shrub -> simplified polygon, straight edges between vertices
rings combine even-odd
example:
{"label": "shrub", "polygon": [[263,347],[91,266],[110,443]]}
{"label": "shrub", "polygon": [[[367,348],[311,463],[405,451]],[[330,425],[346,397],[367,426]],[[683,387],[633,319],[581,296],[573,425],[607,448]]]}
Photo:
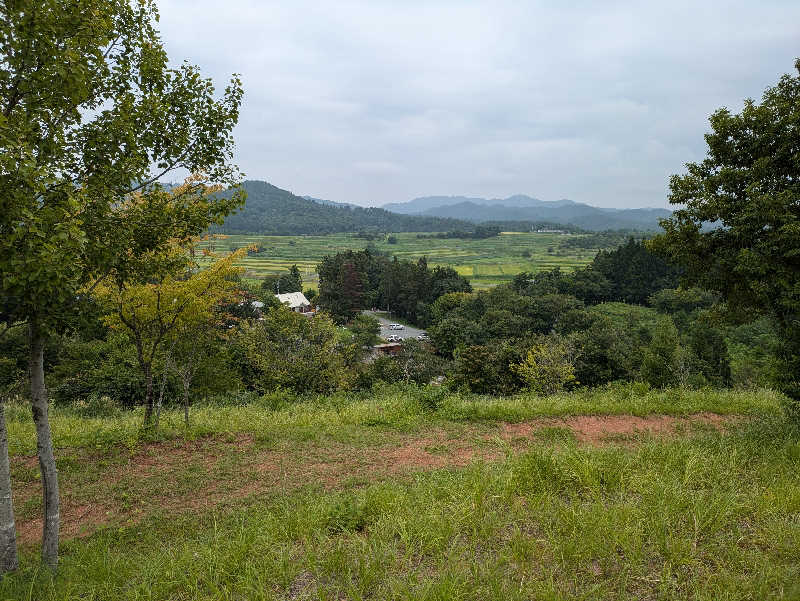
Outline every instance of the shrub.
{"label": "shrub", "polygon": [[524,361],[511,367],[524,380],[529,389],[543,395],[555,394],[575,382],[574,369],[570,357],[571,351],[566,341],[555,337],[548,337],[535,344],[528,352]]}

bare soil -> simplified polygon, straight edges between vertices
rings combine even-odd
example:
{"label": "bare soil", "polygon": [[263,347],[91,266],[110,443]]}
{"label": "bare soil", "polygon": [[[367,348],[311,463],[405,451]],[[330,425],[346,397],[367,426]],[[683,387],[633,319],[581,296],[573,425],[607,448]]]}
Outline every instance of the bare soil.
{"label": "bare soil", "polygon": [[[701,413],[682,418],[659,415],[639,417],[629,415],[546,418],[518,423],[500,423],[494,428],[467,426],[456,435],[439,427],[416,435],[390,436],[381,446],[360,446],[331,442],[302,445],[294,443],[271,449],[260,449],[249,434],[223,438],[213,437],[200,440],[146,444],[98,470],[96,480],[88,483],[70,472],[61,476],[61,534],[64,539],[85,536],[103,527],[136,523],[154,509],[179,512],[189,510],[204,511],[243,499],[283,491],[288,492],[309,485],[332,490],[392,478],[404,477],[414,472],[463,467],[474,461],[493,461],[543,440],[537,436],[547,428],[559,428],[572,433],[579,444],[600,445],[609,443],[635,445],[642,436],[671,436],[698,426],[722,430],[739,418]],[[20,544],[33,544],[41,538],[42,523],[37,510],[25,512],[16,520]],[[42,489],[37,482],[13,482],[15,507],[34,504]],[[88,462],[101,460],[101,456],[76,449],[72,456]],[[36,464],[36,457],[12,457],[12,464],[28,467]]]}

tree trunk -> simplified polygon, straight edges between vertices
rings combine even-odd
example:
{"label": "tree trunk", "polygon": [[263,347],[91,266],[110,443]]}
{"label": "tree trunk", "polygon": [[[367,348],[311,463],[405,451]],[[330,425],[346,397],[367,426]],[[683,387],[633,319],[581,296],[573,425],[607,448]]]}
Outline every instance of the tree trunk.
{"label": "tree trunk", "polygon": [[154,429],[157,430],[159,425],[160,416],[161,410],[163,406],[163,400],[166,384],[167,374],[167,370],[166,366],[165,366],[160,385],[159,396],[155,412]]}
{"label": "tree trunk", "polygon": [[11,490],[9,457],[8,456],[8,440],[5,416],[5,403],[0,400],[0,578],[3,574],[18,569],[18,560],[15,523]]}
{"label": "tree trunk", "polygon": [[148,426],[151,422],[153,418],[154,401],[152,367],[151,365],[144,365],[146,384],[145,414],[144,417],[144,425]]}
{"label": "tree trunk", "polygon": [[29,363],[31,388],[32,412],[37,434],[37,449],[42,478],[44,515],[43,524],[42,561],[55,570],[58,562],[59,528],[60,523],[58,477],[53,451],[52,439],[48,414],[48,402],[44,379],[43,357],[45,338],[37,324],[32,323],[30,327],[30,359]]}
{"label": "tree trunk", "polygon": [[189,389],[190,383],[185,380],[183,381],[184,395],[184,414],[185,424],[188,429],[189,423]]}

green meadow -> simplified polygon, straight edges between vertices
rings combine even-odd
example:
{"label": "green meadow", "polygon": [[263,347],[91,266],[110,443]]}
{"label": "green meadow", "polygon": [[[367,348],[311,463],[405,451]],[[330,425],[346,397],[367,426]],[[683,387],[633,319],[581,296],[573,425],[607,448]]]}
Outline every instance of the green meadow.
{"label": "green meadow", "polygon": [[[403,259],[416,259],[426,256],[430,266],[440,265],[453,267],[462,275],[468,277],[475,288],[486,288],[509,280],[522,271],[535,272],[560,267],[565,273],[588,264],[600,248],[575,248],[563,246],[566,240],[587,235],[583,234],[508,233],[482,240],[418,238],[416,233],[395,233],[396,243],[390,244],[385,236],[372,242],[377,249]],[[350,249],[361,250],[371,242],[352,234],[334,234],[323,236],[281,236],[231,235],[213,241],[213,249],[218,252],[259,244],[263,252],[249,256],[242,261],[246,277],[255,279],[284,271],[295,264],[299,267],[306,282],[313,286],[316,279],[315,271],[317,263],[323,256]],[[208,248],[207,241],[199,247]]]}
{"label": "green meadow", "polygon": [[781,413],[782,396],[769,391],[649,390],[638,385],[618,385],[542,398],[527,394],[505,398],[467,396],[432,388],[388,386],[372,392],[286,401],[279,396],[245,399],[232,397],[193,408],[191,427],[184,428],[180,411],[167,410],[159,434],[141,437],[141,411],[109,410],[106,414],[84,413],[77,407],[54,407],[52,421],[62,488],[62,557],[55,576],[38,564],[40,498],[34,434],[25,406],[8,406],[12,470],[21,546],[21,569],[0,581],[0,598],[43,601],[92,600],[194,600],[381,599],[418,600],[629,599],[694,600],[797,599],[800,595],[800,435]]}

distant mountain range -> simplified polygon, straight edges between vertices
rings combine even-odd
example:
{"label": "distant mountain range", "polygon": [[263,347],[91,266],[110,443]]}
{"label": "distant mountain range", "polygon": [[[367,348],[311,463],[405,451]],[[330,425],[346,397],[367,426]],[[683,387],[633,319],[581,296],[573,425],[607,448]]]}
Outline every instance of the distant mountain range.
{"label": "distant mountain range", "polygon": [[515,195],[504,199],[496,199],[472,198],[460,196],[433,196],[416,198],[408,202],[387,204],[382,207],[392,212],[410,215],[456,218],[476,223],[491,221],[544,221],[563,224],[569,224],[588,230],[597,231],[611,229],[659,230],[658,220],[671,216],[672,212],[666,209],[653,208],[631,209],[613,209],[596,207],[566,199],[554,201],[545,201],[524,195]]}
{"label": "distant mountain range", "polygon": [[653,230],[658,228],[658,219],[672,215],[667,209],[603,209],[568,200],[544,201],[524,195],[517,195],[502,199],[487,199],[456,196],[436,196],[417,198],[409,202],[388,204],[381,208],[360,206],[293,194],[263,181],[249,180],[242,184],[248,195],[245,207],[225,220],[224,224],[213,229],[218,232],[271,235],[322,234],[345,232],[470,232],[479,223],[493,224],[506,230],[528,231],[532,229],[560,227],[574,231],[579,229],[597,231],[610,229]]}

